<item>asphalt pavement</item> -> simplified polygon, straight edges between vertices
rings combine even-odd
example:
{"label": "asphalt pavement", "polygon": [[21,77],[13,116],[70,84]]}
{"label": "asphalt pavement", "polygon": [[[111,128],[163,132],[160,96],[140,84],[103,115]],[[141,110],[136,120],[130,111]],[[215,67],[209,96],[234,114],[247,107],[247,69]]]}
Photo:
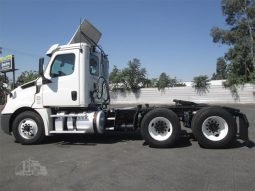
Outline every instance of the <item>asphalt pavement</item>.
{"label": "asphalt pavement", "polygon": [[213,149],[213,150],[201,148],[195,140],[188,136],[183,136],[174,148],[162,149],[154,149],[145,144],[139,133],[111,133],[104,135],[65,135],[48,138],[43,144],[26,146],[14,142],[13,136],[6,135],[0,130],[0,190],[5,191],[20,190],[18,191],[51,190],[71,191],[82,190],[116,191],[125,190],[179,191],[215,191],[219,190],[232,191],[255,191],[255,148],[253,142],[255,142],[255,105],[235,105],[236,108],[240,108],[247,116],[250,123],[249,133],[251,142],[246,144],[239,140],[229,148],[225,149]]}

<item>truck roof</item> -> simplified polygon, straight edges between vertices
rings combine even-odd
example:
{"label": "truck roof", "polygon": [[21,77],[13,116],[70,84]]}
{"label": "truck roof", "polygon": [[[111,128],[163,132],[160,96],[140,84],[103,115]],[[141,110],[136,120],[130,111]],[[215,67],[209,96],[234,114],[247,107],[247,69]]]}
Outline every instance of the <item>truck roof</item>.
{"label": "truck roof", "polygon": [[87,46],[91,47],[92,45],[85,43],[74,43],[76,44],[71,44],[63,45],[55,44],[50,47],[46,53],[47,56],[51,56],[55,51],[59,50],[72,49],[79,48]]}

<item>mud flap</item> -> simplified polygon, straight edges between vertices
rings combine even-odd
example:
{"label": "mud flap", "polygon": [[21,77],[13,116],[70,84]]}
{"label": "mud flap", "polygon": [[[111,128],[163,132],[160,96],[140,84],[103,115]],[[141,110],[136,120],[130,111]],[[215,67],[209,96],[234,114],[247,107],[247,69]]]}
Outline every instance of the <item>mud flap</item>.
{"label": "mud flap", "polygon": [[238,131],[239,138],[246,142],[249,141],[249,137],[248,133],[249,123],[246,116],[244,114],[240,114],[239,117],[239,133]]}

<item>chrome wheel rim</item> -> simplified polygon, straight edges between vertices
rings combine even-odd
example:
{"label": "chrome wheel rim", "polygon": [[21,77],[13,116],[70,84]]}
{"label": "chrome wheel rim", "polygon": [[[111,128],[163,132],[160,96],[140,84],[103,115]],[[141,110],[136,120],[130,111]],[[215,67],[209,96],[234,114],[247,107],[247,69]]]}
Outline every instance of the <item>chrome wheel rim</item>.
{"label": "chrome wheel rim", "polygon": [[209,117],[203,122],[202,127],[202,132],[204,136],[208,139],[212,141],[220,141],[224,139],[227,136],[229,128],[227,123],[226,120],[221,117],[217,116],[213,116]]}
{"label": "chrome wheel rim", "polygon": [[156,117],[150,121],[148,129],[150,136],[154,139],[158,141],[164,141],[166,140],[172,135],[173,129],[171,122],[166,118],[164,117]]}
{"label": "chrome wheel rim", "polygon": [[25,119],[24,119],[19,123],[18,130],[20,135],[25,139],[33,139],[36,135],[38,131],[38,127],[36,122],[33,119],[27,118]]}

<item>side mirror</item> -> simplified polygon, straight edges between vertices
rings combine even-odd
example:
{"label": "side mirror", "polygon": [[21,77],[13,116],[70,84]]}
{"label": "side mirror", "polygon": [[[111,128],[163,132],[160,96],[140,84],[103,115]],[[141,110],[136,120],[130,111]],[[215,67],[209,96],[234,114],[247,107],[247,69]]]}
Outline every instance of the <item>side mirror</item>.
{"label": "side mirror", "polygon": [[43,69],[44,63],[44,58],[40,58],[39,61],[39,74],[42,78],[42,84],[46,84],[51,83],[51,80],[45,78],[44,73],[44,67]]}
{"label": "side mirror", "polygon": [[44,75],[44,68],[43,70],[44,62],[44,58],[40,58],[39,61],[39,75],[43,77]]}

